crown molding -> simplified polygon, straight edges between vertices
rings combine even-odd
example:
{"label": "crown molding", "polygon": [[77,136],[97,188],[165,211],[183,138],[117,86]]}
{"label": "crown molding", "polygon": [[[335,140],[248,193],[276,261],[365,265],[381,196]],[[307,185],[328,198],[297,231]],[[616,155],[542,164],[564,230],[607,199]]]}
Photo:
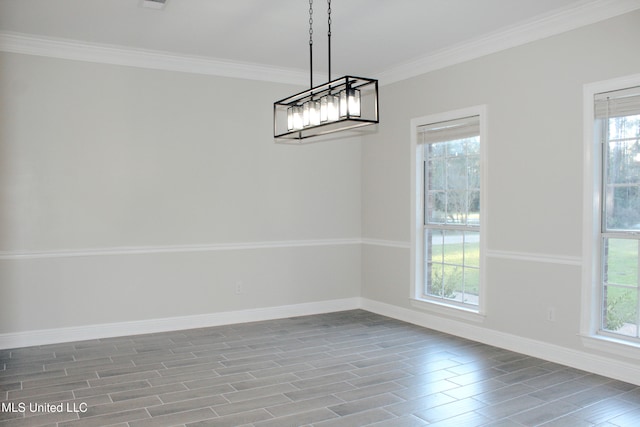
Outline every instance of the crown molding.
{"label": "crown molding", "polygon": [[[161,70],[174,71],[300,85],[307,85],[309,73],[305,71],[203,57],[176,54],[170,52],[136,49],[127,47],[89,43],[79,41],[0,31],[0,51],[57,58]],[[393,83],[473,59],[548,37],[640,9],[640,0],[584,0],[548,14],[501,29],[470,41],[455,45],[375,73],[381,84]]]}
{"label": "crown molding", "polygon": [[227,60],[176,54],[168,52],[139,49],[117,46],[88,43],[74,40],[36,36],[28,34],[8,32],[0,32],[0,51],[23,54],[82,61],[151,69],[183,72],[290,84],[305,85],[308,80],[308,73],[303,71]]}
{"label": "crown molding", "polygon": [[377,76],[381,84],[387,84],[396,82],[504,50],[549,37],[640,9],[640,0],[586,0],[546,14],[496,31],[466,42],[449,47],[380,72]]}

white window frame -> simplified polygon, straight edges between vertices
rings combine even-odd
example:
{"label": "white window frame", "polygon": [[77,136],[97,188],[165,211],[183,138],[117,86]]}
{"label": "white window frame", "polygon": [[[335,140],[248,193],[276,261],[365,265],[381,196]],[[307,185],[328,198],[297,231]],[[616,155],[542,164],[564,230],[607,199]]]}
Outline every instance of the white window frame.
{"label": "white window frame", "polygon": [[[484,321],[486,302],[485,296],[487,239],[487,181],[486,177],[488,145],[487,141],[487,105],[480,105],[447,112],[415,118],[411,120],[410,128],[411,136],[411,264],[410,268],[411,282],[410,298],[412,306],[437,314],[447,315],[473,321]],[[459,119],[478,115],[480,124],[480,207],[481,211],[480,220],[480,269],[479,302],[477,308],[472,308],[429,299],[422,298],[424,287],[424,191],[423,167],[424,145],[420,143],[418,136],[419,127],[435,123]]]}
{"label": "white window frame", "polygon": [[600,135],[596,135],[595,105],[594,101],[596,94],[618,90],[636,86],[640,86],[640,73],[629,76],[587,84],[583,88],[583,134],[584,138],[583,165],[583,244],[580,334],[584,345],[589,348],[635,358],[640,357],[640,344],[634,342],[604,334],[600,334],[601,306],[601,278],[602,258],[600,241],[601,223],[602,155]]}

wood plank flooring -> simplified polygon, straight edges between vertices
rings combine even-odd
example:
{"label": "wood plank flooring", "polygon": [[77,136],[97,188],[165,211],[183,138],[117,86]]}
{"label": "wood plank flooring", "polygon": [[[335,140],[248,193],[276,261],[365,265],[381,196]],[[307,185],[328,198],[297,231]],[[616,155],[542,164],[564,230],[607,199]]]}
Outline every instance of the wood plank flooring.
{"label": "wood plank flooring", "polygon": [[7,350],[0,350],[0,427],[39,426],[72,427],[106,426],[131,427],[171,426],[244,426],[267,427],[308,426],[318,427],[357,426],[397,427],[430,425],[459,427],[478,426],[640,426],[640,387],[498,348],[443,334],[360,310],[217,327]]}

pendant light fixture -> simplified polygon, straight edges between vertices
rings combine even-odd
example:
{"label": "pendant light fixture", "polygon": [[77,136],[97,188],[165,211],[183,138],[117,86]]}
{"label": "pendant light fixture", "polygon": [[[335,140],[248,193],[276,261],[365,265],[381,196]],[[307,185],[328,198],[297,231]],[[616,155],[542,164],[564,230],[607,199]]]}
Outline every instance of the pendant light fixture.
{"label": "pendant light fixture", "polygon": [[318,86],[313,87],[313,0],[309,0],[309,44],[310,66],[310,89],[291,96],[274,103],[274,138],[281,141],[300,142],[304,139],[378,123],[378,80],[352,76],[348,75],[331,81],[331,0],[328,1],[328,82]]}

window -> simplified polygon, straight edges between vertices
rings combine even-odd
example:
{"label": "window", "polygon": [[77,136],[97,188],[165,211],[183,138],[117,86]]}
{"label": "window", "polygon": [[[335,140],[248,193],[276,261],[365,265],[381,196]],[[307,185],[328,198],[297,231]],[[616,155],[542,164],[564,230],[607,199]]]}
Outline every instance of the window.
{"label": "window", "polygon": [[583,313],[581,331],[584,336],[598,338],[604,345],[597,344],[606,351],[607,342],[625,343],[640,348],[640,111],[640,75],[585,85],[585,220],[583,278]]}
{"label": "window", "polygon": [[415,234],[412,238],[414,288],[412,298],[417,301],[475,312],[481,312],[482,264],[481,234],[482,230],[481,210],[483,193],[481,166],[483,162],[481,128],[483,106],[444,114],[412,120],[412,132],[414,136],[414,157],[415,205],[414,214]]}
{"label": "window", "polygon": [[601,230],[599,242],[601,271],[599,275],[601,284],[600,304],[602,315],[599,321],[600,331],[622,337],[639,339],[640,316],[638,292],[639,287],[640,239],[640,87],[597,94],[595,98],[595,124],[602,148],[600,172],[602,183],[600,202],[600,218]]}

